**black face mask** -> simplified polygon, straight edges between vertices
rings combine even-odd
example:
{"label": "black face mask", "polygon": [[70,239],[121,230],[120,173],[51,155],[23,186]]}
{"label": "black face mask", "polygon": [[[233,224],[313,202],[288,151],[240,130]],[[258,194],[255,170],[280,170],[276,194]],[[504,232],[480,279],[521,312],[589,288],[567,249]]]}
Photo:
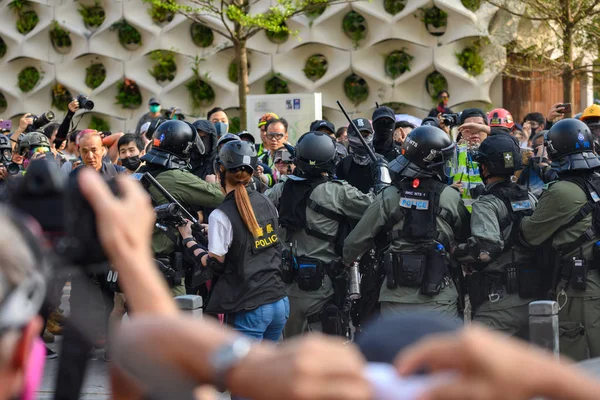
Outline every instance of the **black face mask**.
{"label": "black face mask", "polygon": [[139,156],[134,156],[122,159],[121,158],[121,162],[122,166],[131,171],[136,171],[139,167],[141,165],[141,161]]}
{"label": "black face mask", "polygon": [[389,118],[380,118],[373,122],[373,127],[374,131],[380,134],[389,134],[393,132],[394,130],[395,125],[395,121],[393,119]]}

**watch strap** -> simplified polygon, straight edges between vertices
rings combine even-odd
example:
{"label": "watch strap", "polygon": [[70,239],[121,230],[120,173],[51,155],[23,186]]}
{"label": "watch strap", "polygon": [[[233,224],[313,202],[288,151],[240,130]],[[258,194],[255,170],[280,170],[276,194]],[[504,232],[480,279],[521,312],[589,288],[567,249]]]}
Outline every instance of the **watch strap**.
{"label": "watch strap", "polygon": [[227,389],[226,381],[227,375],[237,364],[247,356],[251,349],[252,343],[248,338],[241,336],[233,341],[222,346],[215,351],[210,358],[209,362],[214,372],[214,384],[218,390],[223,391]]}

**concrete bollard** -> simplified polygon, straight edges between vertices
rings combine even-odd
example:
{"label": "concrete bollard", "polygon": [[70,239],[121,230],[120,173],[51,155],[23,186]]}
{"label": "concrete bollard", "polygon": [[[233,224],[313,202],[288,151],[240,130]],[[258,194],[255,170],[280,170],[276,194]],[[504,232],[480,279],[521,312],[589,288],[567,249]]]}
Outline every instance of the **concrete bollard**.
{"label": "concrete bollard", "polygon": [[179,309],[184,311],[189,312],[196,318],[202,318],[202,308],[203,304],[202,297],[197,295],[181,295],[183,296],[178,296],[174,298],[177,304]]}
{"label": "concrete bollard", "polygon": [[529,304],[529,341],[532,343],[549,350],[554,353],[555,357],[559,357],[559,326],[558,311],[559,313],[558,303],[554,301],[534,301]]}

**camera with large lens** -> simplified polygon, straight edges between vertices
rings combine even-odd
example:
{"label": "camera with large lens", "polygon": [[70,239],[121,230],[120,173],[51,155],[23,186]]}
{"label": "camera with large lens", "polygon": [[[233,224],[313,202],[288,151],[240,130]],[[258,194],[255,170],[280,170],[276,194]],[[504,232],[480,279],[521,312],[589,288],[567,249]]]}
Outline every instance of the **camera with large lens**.
{"label": "camera with large lens", "polygon": [[459,120],[460,114],[454,113],[450,114],[443,114],[441,115],[443,122],[445,126],[450,127],[456,126],[459,124]]}
{"label": "camera with large lens", "polygon": [[76,99],[78,101],[80,109],[84,109],[88,111],[89,111],[93,110],[94,106],[94,102],[88,99],[88,97],[82,94],[79,94]]}
{"label": "camera with large lens", "polygon": [[15,175],[19,174],[21,170],[21,166],[20,165],[13,162],[9,162],[11,163],[3,163],[4,167],[6,168],[8,173],[11,175]]}
{"label": "camera with large lens", "polygon": [[54,120],[55,116],[55,114],[51,111],[47,111],[37,116],[32,116],[33,122],[28,127],[27,132],[37,131],[38,130],[49,123]]}

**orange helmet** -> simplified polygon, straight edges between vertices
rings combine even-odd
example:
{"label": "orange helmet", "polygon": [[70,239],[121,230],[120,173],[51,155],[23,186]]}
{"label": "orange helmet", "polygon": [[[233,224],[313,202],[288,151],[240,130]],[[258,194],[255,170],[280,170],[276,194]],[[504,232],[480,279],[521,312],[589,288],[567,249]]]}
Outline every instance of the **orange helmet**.
{"label": "orange helmet", "polygon": [[259,119],[258,123],[258,127],[260,128],[265,125],[267,124],[267,122],[273,119],[279,119],[278,115],[270,112],[265,114]]}
{"label": "orange helmet", "polygon": [[498,108],[493,110],[488,113],[488,121],[490,127],[502,127],[510,129],[514,128],[514,120],[510,112],[502,108]]}

